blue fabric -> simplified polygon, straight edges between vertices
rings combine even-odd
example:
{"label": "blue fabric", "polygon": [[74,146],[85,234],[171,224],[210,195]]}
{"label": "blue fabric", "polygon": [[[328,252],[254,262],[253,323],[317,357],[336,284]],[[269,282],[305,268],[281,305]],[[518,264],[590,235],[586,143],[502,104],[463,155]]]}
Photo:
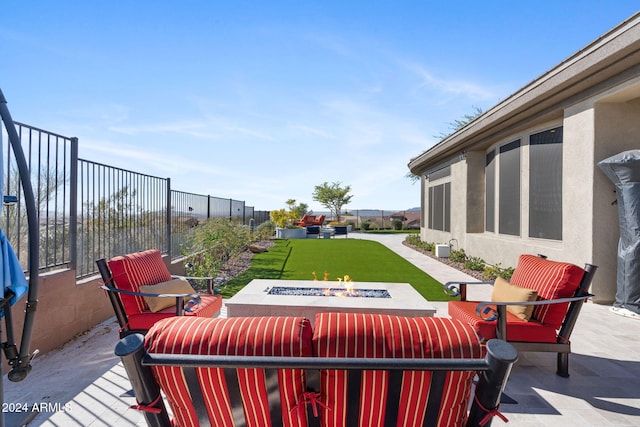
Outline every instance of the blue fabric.
{"label": "blue fabric", "polygon": [[[1,282],[0,289],[0,297],[4,298],[6,289],[12,290],[15,294],[10,303],[12,306],[23,295],[27,292],[28,286],[26,278],[20,262],[5,235],[0,228],[0,247],[2,258],[0,261],[0,278]],[[2,312],[0,316],[5,315]]]}

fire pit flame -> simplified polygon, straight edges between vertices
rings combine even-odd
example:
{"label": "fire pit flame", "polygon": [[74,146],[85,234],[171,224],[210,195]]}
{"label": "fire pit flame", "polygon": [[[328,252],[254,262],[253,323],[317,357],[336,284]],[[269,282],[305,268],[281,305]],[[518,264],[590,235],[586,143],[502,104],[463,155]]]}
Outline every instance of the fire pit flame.
{"label": "fire pit flame", "polygon": [[372,298],[391,298],[391,296],[386,289],[354,289],[352,284],[349,288],[317,288],[295,287],[284,287],[274,286],[268,291],[268,295],[304,296],[315,296],[338,297]]}

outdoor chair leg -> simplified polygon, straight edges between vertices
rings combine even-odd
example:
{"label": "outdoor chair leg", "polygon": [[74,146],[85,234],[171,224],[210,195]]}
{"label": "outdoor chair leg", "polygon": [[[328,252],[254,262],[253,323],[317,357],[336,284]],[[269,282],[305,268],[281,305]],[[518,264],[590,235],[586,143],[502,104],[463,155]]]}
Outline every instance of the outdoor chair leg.
{"label": "outdoor chair leg", "polygon": [[160,392],[160,387],[154,379],[151,367],[142,365],[142,359],[144,355],[144,338],[140,333],[123,337],[117,344],[115,350],[115,355],[120,357],[126,372],[132,384],[135,396],[139,406],[143,411],[145,419],[150,427],[171,427],[172,424],[169,417]]}
{"label": "outdoor chair leg", "polygon": [[569,360],[569,353],[558,353],[557,356],[557,370],[556,374],[560,376],[565,378],[569,377],[569,372],[568,368]]}

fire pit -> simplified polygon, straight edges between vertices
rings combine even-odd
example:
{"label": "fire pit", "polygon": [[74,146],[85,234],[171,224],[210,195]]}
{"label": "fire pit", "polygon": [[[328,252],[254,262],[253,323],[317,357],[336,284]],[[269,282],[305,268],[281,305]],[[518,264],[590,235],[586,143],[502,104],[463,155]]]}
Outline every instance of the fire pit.
{"label": "fire pit", "polygon": [[354,312],[408,316],[433,316],[436,311],[435,307],[422,297],[409,283],[358,282],[299,281],[257,279],[252,281],[226,303],[228,317],[261,316],[305,316],[313,322],[317,312]]}
{"label": "fire pit", "polygon": [[276,286],[267,291],[269,295],[303,296],[315,296],[361,298],[391,298],[391,296],[386,289],[353,289],[348,287],[330,288],[321,288],[317,287],[313,288]]}

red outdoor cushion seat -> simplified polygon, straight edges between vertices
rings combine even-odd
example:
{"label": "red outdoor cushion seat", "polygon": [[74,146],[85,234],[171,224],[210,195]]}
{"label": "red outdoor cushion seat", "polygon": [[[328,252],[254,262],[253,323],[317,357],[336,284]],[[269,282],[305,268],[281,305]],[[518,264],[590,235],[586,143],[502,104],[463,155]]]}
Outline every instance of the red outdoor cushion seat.
{"label": "red outdoor cushion seat", "polygon": [[[148,310],[141,313],[132,314],[128,315],[128,319],[129,327],[134,330],[149,330],[153,324],[160,320],[168,317],[172,317],[176,315],[176,310],[175,305],[154,313]],[[184,311],[182,316],[189,317],[200,317],[209,318],[215,316],[220,310],[222,306],[222,298],[218,295],[200,295],[200,302],[194,307],[193,311]]]}
{"label": "red outdoor cushion seat", "polygon": [[[181,317],[175,317],[157,322],[145,336],[145,348],[148,353],[203,355],[272,356],[312,357],[312,330],[309,320],[301,317],[248,317],[205,319]],[[175,418],[174,425],[185,426],[200,426],[193,402],[188,390],[188,381],[199,381],[207,414],[211,425],[221,427],[235,425],[225,376],[222,368],[195,368],[195,378],[188,378],[179,366],[154,366],[152,370],[167,399]],[[237,370],[239,387],[245,406],[246,425],[258,427],[270,425],[269,393],[273,391],[273,384],[267,384],[263,370],[243,368]],[[301,420],[298,414],[300,397],[306,392],[304,371],[300,369],[280,369],[278,373],[280,400],[283,426],[302,427]]]}
{"label": "red outdoor cushion seat", "polygon": [[[518,341],[541,342],[555,343],[557,338],[556,328],[542,324],[535,320],[525,321],[506,311],[508,325],[506,341]],[[496,321],[489,321],[481,319],[476,313],[476,308],[479,302],[471,301],[450,301],[448,305],[448,312],[451,318],[460,320],[473,326],[483,341],[496,338]]]}
{"label": "red outdoor cushion seat", "polygon": [[[416,358],[480,358],[482,353],[480,341],[472,327],[459,321],[445,318],[411,318],[385,315],[353,313],[320,313],[316,316],[314,338],[314,357]],[[389,386],[389,371],[366,371],[360,392],[360,402],[355,402],[360,413],[359,420],[369,420],[369,425],[385,425],[385,403],[389,392],[401,394],[396,425],[408,427],[423,425],[428,403],[428,390],[432,372],[407,371],[403,375],[401,386],[397,389]],[[474,372],[462,371],[447,373],[445,389],[437,406],[437,426],[445,427],[465,424],[459,421],[466,419]],[[347,412],[350,405],[348,378],[346,371],[321,371],[321,426],[347,426]]]}

